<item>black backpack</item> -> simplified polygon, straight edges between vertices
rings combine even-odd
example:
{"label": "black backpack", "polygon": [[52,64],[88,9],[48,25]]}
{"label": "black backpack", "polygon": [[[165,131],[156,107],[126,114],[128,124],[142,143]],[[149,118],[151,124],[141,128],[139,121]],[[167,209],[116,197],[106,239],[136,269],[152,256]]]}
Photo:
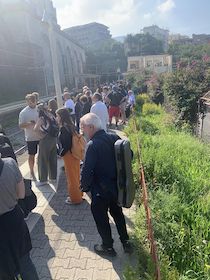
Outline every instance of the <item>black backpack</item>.
{"label": "black backpack", "polygon": [[35,194],[32,189],[31,179],[24,179],[25,191],[25,198],[23,199],[19,199],[18,201],[18,205],[20,206],[24,213],[24,216],[27,217],[27,216],[37,205],[37,198]]}
{"label": "black backpack", "polygon": [[1,158],[5,158],[10,157],[12,158],[17,162],[16,156],[13,149],[10,141],[9,138],[2,133],[0,133],[0,148]]}

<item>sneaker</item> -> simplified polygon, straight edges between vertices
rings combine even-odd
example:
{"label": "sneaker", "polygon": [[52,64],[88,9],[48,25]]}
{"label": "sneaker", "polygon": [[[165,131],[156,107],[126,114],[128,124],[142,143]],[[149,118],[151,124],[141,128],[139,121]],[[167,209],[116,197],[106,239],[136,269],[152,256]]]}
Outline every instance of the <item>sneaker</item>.
{"label": "sneaker", "polygon": [[66,204],[73,205],[78,205],[82,203],[82,202],[86,199],[82,198],[82,201],[78,203],[72,202],[70,198],[71,197],[67,197],[65,201]]}
{"label": "sneaker", "polygon": [[46,181],[37,181],[36,184],[37,187],[43,186],[48,184],[48,182]]}
{"label": "sneaker", "polygon": [[122,243],[124,250],[125,253],[132,254],[134,250],[132,243],[128,240]]}
{"label": "sneaker", "polygon": [[36,177],[34,173],[31,173],[30,175],[30,179],[33,181],[37,181]]}
{"label": "sneaker", "polygon": [[95,253],[101,256],[111,256],[113,257],[117,255],[117,254],[113,247],[107,248],[106,248],[102,245],[96,244],[95,246],[94,244],[94,249]]}
{"label": "sneaker", "polygon": [[57,185],[57,179],[49,179],[49,183],[53,185]]}
{"label": "sneaker", "polygon": [[67,197],[65,201],[66,204],[72,204],[72,202],[70,198],[71,197]]}

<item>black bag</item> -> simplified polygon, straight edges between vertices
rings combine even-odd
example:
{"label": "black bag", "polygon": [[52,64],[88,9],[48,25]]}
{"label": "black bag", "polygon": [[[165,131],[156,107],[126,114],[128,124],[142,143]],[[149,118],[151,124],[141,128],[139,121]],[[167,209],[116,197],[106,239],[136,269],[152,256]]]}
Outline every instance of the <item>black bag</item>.
{"label": "black bag", "polygon": [[57,137],[59,133],[59,128],[57,124],[55,119],[49,121],[50,124],[48,130],[48,134],[53,137]]}
{"label": "black bag", "polygon": [[0,133],[0,149],[1,157],[4,158],[10,157],[14,159],[17,163],[17,160],[13,149],[9,139],[4,134]]}
{"label": "black bag", "polygon": [[37,198],[35,194],[31,188],[32,187],[31,180],[29,179],[24,179],[25,189],[25,197],[24,199],[20,199],[18,200],[18,204],[21,208],[23,211],[25,216],[27,216],[37,205]]}
{"label": "black bag", "polygon": [[4,163],[2,159],[0,157],[0,177],[2,172],[4,164]]}

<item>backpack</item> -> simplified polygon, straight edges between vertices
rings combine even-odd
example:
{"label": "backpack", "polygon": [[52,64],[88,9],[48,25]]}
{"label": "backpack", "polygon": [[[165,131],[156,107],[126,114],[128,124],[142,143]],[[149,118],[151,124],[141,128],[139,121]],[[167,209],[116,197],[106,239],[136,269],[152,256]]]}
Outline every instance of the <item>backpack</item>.
{"label": "backpack", "polygon": [[47,121],[49,122],[49,127],[46,129],[42,127],[43,130],[48,134],[53,137],[57,137],[59,133],[59,127],[54,117],[52,119],[49,117],[47,117]]}
{"label": "backpack", "polygon": [[17,163],[17,161],[14,151],[10,142],[9,138],[7,137],[2,133],[0,133],[0,148],[1,158],[5,158],[9,157],[13,158]]}
{"label": "backpack", "polygon": [[74,133],[72,137],[72,145],[71,152],[73,156],[74,157],[79,160],[83,160],[84,158],[86,145],[86,141],[83,136],[83,135],[76,133]]}

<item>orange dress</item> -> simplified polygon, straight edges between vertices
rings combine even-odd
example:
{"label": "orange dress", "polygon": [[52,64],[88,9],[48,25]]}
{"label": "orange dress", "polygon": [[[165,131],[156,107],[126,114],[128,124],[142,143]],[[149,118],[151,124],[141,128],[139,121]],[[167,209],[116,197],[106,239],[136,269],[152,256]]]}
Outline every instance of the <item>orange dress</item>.
{"label": "orange dress", "polygon": [[72,203],[78,204],[82,202],[82,196],[83,194],[80,189],[80,160],[77,159],[73,156],[72,155],[70,151],[68,151],[63,157],[64,162],[65,172],[67,180],[67,186],[70,199]]}

